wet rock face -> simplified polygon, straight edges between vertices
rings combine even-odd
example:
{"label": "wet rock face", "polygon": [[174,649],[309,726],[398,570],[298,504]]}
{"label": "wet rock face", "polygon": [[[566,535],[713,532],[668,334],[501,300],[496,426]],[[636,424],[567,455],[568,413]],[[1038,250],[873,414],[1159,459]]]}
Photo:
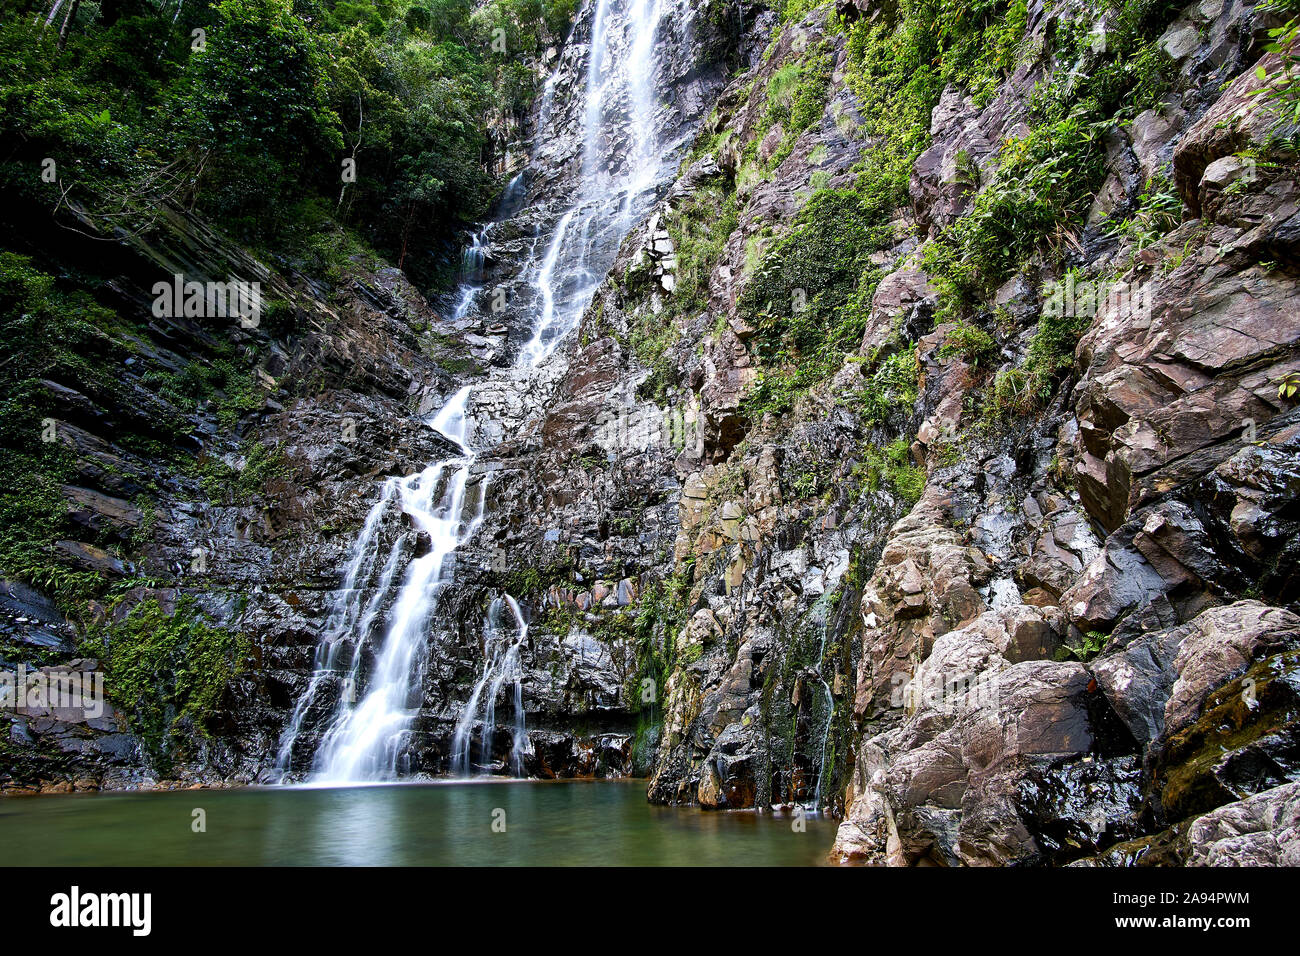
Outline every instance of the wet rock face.
{"label": "wet rock face", "polygon": [[[866,321],[860,356],[890,355],[900,328],[914,344],[920,378],[916,405],[882,429],[835,399],[865,384],[851,362],[786,418],[754,421],[743,409],[760,371],[754,329],[738,305],[763,251],[798,216],[813,177],[828,187],[847,185],[863,147],[848,134],[858,104],[842,82],[843,48],[817,17],[783,31],[764,56],[722,93],[702,135],[725,138],[715,152],[691,159],[642,227],[631,234],[586,319],[568,371],[538,431],[542,456],[527,466],[503,457],[501,496],[542,564],[547,534],[576,546],[576,575],[546,593],[596,625],[620,577],[635,573],[642,596],[675,579],[680,602],[651,610],[664,625],[652,647],[677,661],[656,683],[655,707],[627,713],[654,724],[659,743],[650,765],[650,799],[724,809],[813,800],[844,813],[836,859],[895,864],[1067,863],[1147,841],[1125,859],[1150,859],[1151,840],[1186,841],[1190,813],[1242,796],[1265,737],[1280,771],[1255,772],[1251,793],[1286,779],[1285,680],[1269,686],[1276,704],[1231,768],[1196,770],[1185,791],[1210,796],[1166,806],[1158,794],[1169,768],[1194,761],[1203,743],[1167,726],[1167,704],[1202,715],[1208,699],[1275,655],[1273,637],[1205,676],[1178,654],[1188,642],[1205,649],[1288,626],[1271,617],[1296,598],[1289,563],[1263,557],[1293,547],[1294,415],[1275,387],[1296,360],[1289,244],[1293,188],[1283,171],[1262,172],[1244,188],[1212,137],[1203,119],[1251,65],[1252,11],[1242,3],[1190,11],[1167,35],[1180,86],[1167,108],[1143,114],[1107,147],[1108,176],[1076,266],[1114,268],[1132,284],[1150,283],[1138,309],[1102,306],[1053,405],[1007,439],[968,441],[955,462],[944,446],[976,424],[981,367],[943,347],[954,325],[935,320],[939,294],[912,253],[971,208],[978,183],[958,185],[958,158],[992,173],[1001,143],[1025,130],[1028,98],[1045,65],[1023,63],[984,107],[948,89],[931,116],[931,144],[914,167],[898,245],[879,254],[882,273]],[[1100,240],[1106,216],[1131,213],[1149,178],[1167,167],[1203,199],[1150,255]],[[682,314],[680,216],[694,198],[734,182],[738,221],[692,301],[698,314]],[[824,115],[791,141],[785,125],[763,125],[767,81],[811,48],[830,59],[832,74]],[[861,447],[903,437],[928,483],[918,499],[859,485]],[[1008,337],[1005,359],[1023,349],[1040,311],[1039,276],[1030,269],[997,292],[996,302],[1020,331]],[[673,444],[603,442],[601,420],[658,425],[664,404],[681,424]],[[668,344],[654,369],[630,339],[646,319],[672,325]],[[779,160],[770,175],[741,180],[749,149],[761,164]],[[1032,5],[1030,39],[1051,28],[1045,9]],[[633,514],[636,534],[614,533],[614,525]]]}
{"label": "wet rock face", "polygon": [[[152,317],[121,366],[124,401],[90,391],[85,384],[49,382],[56,438],[67,451],[73,474],[62,489],[77,536],[56,545],[80,568],[100,572],[110,583],[132,578],[140,586],[117,589],[115,607],[91,606],[88,624],[120,620],[142,601],[155,600],[169,613],[186,594],[212,623],[246,634],[252,647],[205,729],[167,772],[190,780],[257,779],[271,764],[278,735],[311,666],[330,588],[379,475],[401,471],[441,450],[417,417],[453,386],[428,337],[446,331],[426,299],[395,269],[368,270],[350,263],[340,287],[331,291],[286,267],[278,273],[186,213],[173,209],[111,256],[72,247],[60,253],[111,271],[104,282],[105,301],[132,318],[150,313],[152,283],[177,271],[200,282],[236,274],[261,283],[264,300],[276,303],[257,327],[212,329],[202,319]],[[20,713],[0,720],[10,750],[0,787],[24,789],[73,784],[78,789],[134,787],[158,777],[124,713],[108,704],[94,720],[76,720],[68,713]],[[0,648],[0,670],[37,665],[81,666],[104,678],[104,662],[83,657],[104,652],[31,589],[7,582],[10,633]],[[235,377],[199,404],[158,389],[157,378],[226,362]],[[250,380],[249,408],[228,406],[243,376]],[[169,456],[169,435],[183,428],[179,451]],[[217,351],[221,341],[234,342],[234,351]]]}
{"label": "wet rock face", "polygon": [[855,778],[855,796],[836,843],[840,861],[895,865],[937,862],[948,864],[1065,863],[1137,838],[1131,847],[1094,858],[1093,862],[1130,865],[1155,846],[1139,836],[1153,823],[1161,827],[1297,780],[1297,615],[1246,600],[1204,612],[1187,625],[1144,633],[1123,646],[1114,645],[1090,664],[1009,663],[1011,623],[1033,618],[1029,608],[1005,608],[941,637],[902,694],[909,711],[902,726],[864,741]]}

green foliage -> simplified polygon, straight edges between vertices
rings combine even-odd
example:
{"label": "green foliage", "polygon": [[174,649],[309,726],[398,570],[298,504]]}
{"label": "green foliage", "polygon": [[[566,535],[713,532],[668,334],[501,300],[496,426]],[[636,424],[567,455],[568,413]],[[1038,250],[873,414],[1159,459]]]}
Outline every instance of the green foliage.
{"label": "green foliage", "polygon": [[[670,677],[676,668],[690,662],[678,657],[676,639],[688,620],[693,564],[689,562],[667,579],[649,581],[638,600],[628,633],[635,644],[635,666],[624,689],[624,699],[638,708],[638,723],[634,745],[634,764],[640,773],[648,771],[653,750],[662,733],[662,712],[659,705]],[[648,701],[642,691],[651,690]]]}
{"label": "green foliage", "polygon": [[33,267],[30,259],[7,252],[0,252],[0,348],[6,359],[0,367],[0,382],[4,385],[0,406],[0,435],[11,448],[16,440],[21,445],[38,435],[43,411],[49,411],[42,380],[51,380],[75,389],[105,408],[129,403],[116,370],[128,353],[116,340],[125,332],[115,314],[81,291],[68,292],[56,285],[54,278]]}
{"label": "green foliage", "polygon": [[1104,174],[1104,152],[1099,143],[1102,126],[1086,124],[1076,115],[1037,127],[1023,137],[1004,143],[992,181],[977,194],[972,211],[958,220],[927,248],[923,264],[943,293],[945,314],[955,316],[993,291],[1040,251],[1062,252],[1073,239],[1069,227],[1082,219]]}
{"label": "green foliage", "polygon": [[758,146],[772,129],[779,125],[782,131],[782,141],[762,166],[764,174],[776,168],[790,155],[800,135],[816,123],[822,116],[829,93],[832,62],[828,55],[814,51],[807,51],[796,59],[792,59],[773,72],[767,84],[765,109],[747,150],[747,160],[755,161]]}
{"label": "green foliage", "polygon": [[912,162],[928,146],[931,112],[946,84],[952,84],[972,95],[981,106],[989,100],[999,81],[1011,72],[1026,25],[1026,4],[1021,0],[902,0],[892,16],[858,19],[850,30],[848,45],[848,83],[863,105],[864,135],[880,141],[865,163],[871,179],[878,182],[891,207],[904,202]]}
{"label": "green foliage", "polygon": [[272,482],[289,479],[293,471],[281,444],[270,446],[257,440],[246,444],[242,450],[243,461],[240,467],[228,465],[221,458],[206,456],[199,465],[199,479],[204,492],[212,503],[220,505],[243,505],[250,504],[265,493]]}
{"label": "green foliage", "polygon": [[739,213],[734,192],[714,186],[699,191],[685,202],[667,222],[668,231],[673,238],[678,265],[674,293],[680,310],[684,313],[696,313],[707,308],[709,279],[713,267],[720,257],[726,241],[739,225]]}
{"label": "green foliage", "polygon": [[1156,174],[1146,185],[1134,213],[1111,230],[1110,235],[1124,238],[1133,243],[1137,252],[1156,242],[1179,225],[1182,217],[1182,201],[1171,178],[1164,174]]}
{"label": "green foliage", "polygon": [[[566,31],[576,0],[436,0],[413,6],[345,1],[322,4],[284,0],[206,0],[167,7],[126,0],[122,3],[84,5],[64,50],[29,10],[0,24],[0,136],[10,145],[0,187],[50,208],[76,200],[103,229],[147,230],[165,203],[194,208],[253,246],[272,249],[294,228],[305,197],[330,203],[338,217],[401,265],[414,242],[426,248],[448,242],[463,223],[479,219],[498,189],[493,127],[519,128],[538,88],[528,60]],[[432,283],[453,271],[436,256],[419,256],[409,264],[415,278]],[[44,182],[40,175],[47,156],[57,162],[57,182]],[[355,160],[355,181],[342,183],[343,160]],[[191,46],[194,29],[203,29],[203,44]]]}
{"label": "green foliage", "polygon": [[997,354],[996,342],[988,333],[976,326],[960,322],[947,333],[944,343],[939,350],[939,355],[944,358],[958,356],[972,366],[978,367],[988,364]]}
{"label": "green foliage", "polygon": [[783,24],[801,21],[812,11],[828,4],[831,0],[778,0],[773,5],[780,17]]}
{"label": "green foliage", "polygon": [[881,274],[870,267],[869,254],[887,243],[893,229],[856,189],[818,191],[801,211],[790,232],[776,242],[743,292],[737,307],[756,326],[759,355],[763,362],[756,386],[746,398],[748,414],[755,418],[788,410],[802,393],[839,367],[845,355],[860,346],[872,294]]}
{"label": "green foliage", "polygon": [[339,117],[330,106],[325,85],[326,59],[304,22],[293,14],[287,0],[223,0],[214,7],[216,19],[204,50],[193,53],[169,98],[174,132],[183,149],[201,157],[198,189],[202,192],[205,178],[222,188],[207,192],[209,208],[228,222],[257,210],[277,211],[281,203],[269,199],[301,188],[291,171],[311,164],[317,155],[336,155],[344,148]]}
{"label": "green foliage", "polygon": [[674,377],[675,370],[669,356],[669,349],[678,341],[678,332],[672,324],[647,321],[633,332],[630,345],[640,364],[651,371],[651,375],[642,387],[642,393],[657,401],[663,400]]}
{"label": "green foliage", "polygon": [[905,437],[898,437],[882,449],[870,445],[867,450],[868,488],[873,490],[884,485],[893,491],[909,508],[919,500],[924,490],[927,477],[925,470],[915,465],[911,459],[910,440]]}
{"label": "green foliage", "polygon": [[[1091,316],[1086,314],[1064,315],[1065,310],[1044,309],[1028,348],[1026,360],[1022,367],[1005,370],[996,376],[986,410],[990,417],[1018,417],[1030,414],[1042,407],[1051,397],[1062,375],[1073,366],[1075,348],[1079,339],[1091,324]],[[1077,280],[1077,272],[1070,275]]]}
{"label": "green foliage", "polygon": [[[751,417],[787,411],[808,388],[832,374],[861,342],[872,294],[881,275],[870,265],[870,254],[896,242],[895,210],[907,203],[911,165],[929,143],[930,115],[945,84],[954,83],[984,101],[1013,65],[1015,51],[1025,30],[1026,6],[1021,0],[961,3],[950,0],[902,0],[892,15],[858,19],[849,30],[847,82],[862,104],[862,135],[870,139],[855,185],[849,189],[816,191],[790,232],[775,243],[742,296],[738,307],[758,327],[761,364],[757,383],[745,402]],[[878,381],[864,402],[870,417],[880,418],[889,406],[907,400],[906,393]],[[781,119],[782,97],[772,106],[772,93],[798,88],[791,65],[772,77],[767,118]],[[790,115],[797,114],[797,98],[788,97]],[[892,365],[882,371],[889,377],[901,370]]]}
{"label": "green foliage", "polygon": [[67,611],[102,590],[105,581],[99,573],[75,569],[52,548],[54,541],[70,535],[67,503],[59,487],[72,475],[65,451],[60,447],[47,449],[45,453],[21,452],[8,448],[0,449],[0,575],[25,582],[54,598]]}
{"label": "green foliage", "polygon": [[155,390],[161,399],[178,408],[190,413],[203,403],[211,402],[215,408],[219,425],[226,430],[233,429],[242,413],[260,408],[263,395],[253,372],[237,369],[229,359],[222,358],[211,362],[191,361],[179,372],[162,369],[151,370],[142,376],[142,384]]}
{"label": "green foliage", "polygon": [[180,600],[170,616],[153,598],[136,605],[123,619],[104,626],[97,636],[106,649],[106,686],[110,699],[126,713],[132,730],[143,740],[158,770],[165,772],[177,749],[183,749],[194,734],[207,735],[206,723],[216,711],[229,680],[239,671],[249,651],[249,643],[243,635],[212,625],[188,598]]}
{"label": "green foliage", "polygon": [[896,409],[910,411],[918,398],[919,366],[915,350],[909,343],[901,350],[890,355],[876,367],[869,377],[867,385],[858,395],[863,422],[867,426],[884,424],[891,413]]}
{"label": "green foliage", "polygon": [[[955,317],[962,314],[1035,257],[1059,258],[1077,242],[1075,235],[1106,173],[1103,137],[1111,129],[1157,103],[1167,89],[1170,64],[1157,39],[1179,5],[1163,0],[1128,0],[1116,8],[1103,44],[1099,43],[1091,13],[1063,22],[1055,37],[1058,66],[1051,79],[1036,88],[1031,105],[1034,120],[1028,133],[1002,144],[991,179],[977,194],[972,211],[952,225],[928,249],[923,264],[943,293],[942,313]],[[1167,204],[1151,211],[1167,215]]]}
{"label": "green foliage", "polygon": [[656,629],[668,639],[674,639],[689,620],[688,601],[691,590],[692,564],[687,564],[665,580],[652,580],[646,587],[637,604],[636,633],[640,639],[650,638]]}
{"label": "green foliage", "polygon": [[543,565],[531,565],[511,570],[502,580],[502,587],[509,593],[519,598],[539,596],[549,588],[556,585],[566,585],[572,582],[575,569],[573,562],[566,557]]}
{"label": "green foliage", "polygon": [[1271,41],[1265,48],[1267,52],[1276,53],[1280,62],[1277,70],[1271,73],[1261,64],[1257,69],[1258,78],[1265,84],[1257,93],[1276,112],[1275,132],[1290,127],[1300,126],[1300,15],[1300,4],[1295,0],[1274,0],[1262,7],[1292,16],[1285,25],[1269,30]]}
{"label": "green foliage", "polygon": [[1085,663],[1095,659],[1106,647],[1110,640],[1110,635],[1095,631],[1089,631],[1076,644],[1065,644],[1057,650],[1055,656],[1058,661],[1068,661],[1072,659]]}
{"label": "green foliage", "polygon": [[0,251],[0,396],[0,574],[27,582],[55,598],[67,610],[96,593],[105,583],[98,573],[78,569],[54,547],[55,540],[80,537],[73,532],[61,486],[74,479],[73,455],[60,438],[54,401],[45,380],[69,385],[103,406],[126,401],[122,385],[115,373],[123,358],[112,342],[118,319],[81,292],[68,293],[59,288],[54,278],[33,267],[28,258]]}

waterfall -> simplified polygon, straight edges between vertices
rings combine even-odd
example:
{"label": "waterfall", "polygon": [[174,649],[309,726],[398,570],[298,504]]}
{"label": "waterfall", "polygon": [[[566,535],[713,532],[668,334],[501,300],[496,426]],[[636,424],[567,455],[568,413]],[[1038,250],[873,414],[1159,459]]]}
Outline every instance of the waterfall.
{"label": "waterfall", "polygon": [[[501,689],[507,681],[513,682],[514,722],[511,753],[511,769],[516,775],[520,775],[528,744],[524,731],[524,716],[522,698],[522,665],[520,654],[527,637],[528,627],[516,599],[507,594],[492,600],[484,630],[485,657],[483,670],[456,726],[452,746],[453,772],[464,777],[474,771],[471,759],[472,735],[480,705],[484,711],[480,736],[480,764],[486,766],[492,763],[491,748],[495,732],[495,704]],[[511,612],[513,629],[503,627],[502,614],[507,606]]]}
{"label": "waterfall", "polygon": [[554,272],[573,214],[572,209],[562,217],[548,246],[537,276],[532,284],[538,291],[542,299],[542,310],[532,338],[521,352],[519,362],[520,366],[531,366],[539,362],[548,352],[546,343],[547,335],[555,324],[555,295]]}
{"label": "waterfall", "polygon": [[[452,580],[455,549],[472,535],[482,516],[482,491],[480,486],[479,507],[471,520],[464,519],[473,453],[465,447],[467,420],[465,411],[471,387],[463,387],[429,424],[463,451],[462,455],[434,464],[419,473],[394,482],[402,511],[429,541],[428,551],[410,562],[389,614],[390,623],[374,665],[367,694],[354,706],[345,698],[316,755],[314,778],[321,782],[342,782],[363,779],[386,779],[397,775],[409,728],[420,706],[426,626],[442,589]],[[357,642],[350,682],[360,659],[361,642]],[[383,589],[376,591],[376,600],[382,600]]]}
{"label": "waterfall", "polygon": [[821,740],[817,779],[811,809],[815,812],[820,812],[822,797],[826,782],[827,749],[834,716],[834,697],[831,686],[822,673],[825,659],[827,639],[830,628],[825,618],[825,608],[819,608],[819,618],[818,623],[821,635],[815,674],[821,686],[826,708],[825,720],[820,732]]}
{"label": "waterfall", "polygon": [[[312,677],[289,722],[276,759],[282,778],[289,772],[294,749],[325,687],[337,684],[342,691],[315,753],[311,780],[326,783],[391,779],[403,773],[410,732],[421,707],[429,636],[440,595],[455,578],[455,551],[472,537],[484,516],[486,476],[474,475],[474,386],[465,386],[427,423],[457,447],[459,453],[410,476],[386,479],[352,549],[323,631]],[[664,146],[660,126],[686,121],[657,105],[661,81],[658,36],[667,5],[677,9],[679,31],[687,0],[588,0],[577,19],[589,28],[587,44],[576,41],[578,26],[542,92],[532,164],[540,170],[550,161],[543,153],[562,141],[575,120],[582,139],[572,154],[578,169],[549,167],[551,200],[525,194],[533,176],[518,175],[507,185],[496,212],[505,219],[529,201],[553,224],[532,245],[512,286],[532,290],[531,332],[512,367],[492,370],[497,377],[521,381],[562,358],[559,348],[579,322],[629,230],[647,214],[684,138]],[[518,775],[529,752],[523,693],[527,623],[514,597],[503,595],[490,604],[484,629],[482,669],[451,741],[454,772],[473,773],[472,747],[475,725],[479,726],[479,765],[491,765],[497,699],[509,683],[512,689],[514,720],[510,767]],[[484,274],[491,258],[492,222],[472,234],[462,262],[462,285],[453,299],[452,320],[466,321],[487,284]],[[395,505],[416,530],[398,537],[382,562],[379,529],[392,518]],[[396,595],[391,588],[403,561],[406,568]],[[477,506],[469,504],[469,488],[478,483]],[[375,639],[381,620],[387,625],[378,645]],[[561,94],[582,91],[579,103]],[[576,174],[576,187],[568,184],[566,170]]]}

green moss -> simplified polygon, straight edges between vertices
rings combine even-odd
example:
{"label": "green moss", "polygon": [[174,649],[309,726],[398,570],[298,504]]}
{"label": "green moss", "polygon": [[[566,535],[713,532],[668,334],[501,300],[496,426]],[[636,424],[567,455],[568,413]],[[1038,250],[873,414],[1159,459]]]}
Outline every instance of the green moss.
{"label": "green moss", "polygon": [[801,211],[789,233],[775,241],[742,294],[737,308],[758,329],[757,344],[761,364],[756,385],[746,399],[746,410],[752,418],[788,410],[800,395],[840,367],[846,354],[856,350],[864,332],[870,300],[881,274],[869,266],[870,253],[888,244],[894,232],[858,189],[818,191]]}
{"label": "green moss", "polygon": [[220,505],[247,505],[267,493],[270,482],[288,479],[292,473],[292,468],[285,453],[283,444],[268,445],[260,441],[251,441],[242,448],[243,460],[242,467],[229,466],[219,457],[209,456],[201,460],[197,469],[199,479],[204,492],[212,503]]}
{"label": "green moss", "polygon": [[[1295,688],[1296,672],[1300,665],[1300,652],[1290,651],[1255,663],[1244,675],[1221,686],[1208,697],[1196,722],[1172,735],[1160,752],[1154,775],[1153,790],[1159,793],[1169,819],[1176,820],[1214,808],[1246,795],[1231,786],[1234,774],[1222,772],[1229,754],[1262,745],[1267,753],[1270,739],[1285,734],[1300,716],[1300,707]],[[1258,756],[1238,762],[1238,770],[1247,763],[1256,769],[1249,775],[1261,790],[1285,782],[1285,773],[1269,768],[1273,761]]]}
{"label": "green moss", "polygon": [[576,570],[574,562],[567,551],[561,552],[562,556],[543,565],[530,565],[513,569],[500,577],[500,586],[516,598],[534,597],[540,595],[551,587],[572,584]]}
{"label": "green moss", "polygon": [[207,736],[207,723],[215,713],[229,681],[241,669],[250,647],[246,637],[211,624],[188,598],[179,601],[173,614],[168,615],[154,598],[138,604],[124,619],[104,627],[97,636],[105,648],[106,687],[109,697],[127,716],[131,728],[146,745],[158,771],[166,772],[177,753],[186,751],[197,736]]}

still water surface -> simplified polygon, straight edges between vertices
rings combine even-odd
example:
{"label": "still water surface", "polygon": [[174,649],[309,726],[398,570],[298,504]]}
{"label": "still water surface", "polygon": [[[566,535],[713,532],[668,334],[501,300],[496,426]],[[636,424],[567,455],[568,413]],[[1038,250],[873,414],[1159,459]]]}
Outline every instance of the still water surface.
{"label": "still water surface", "polygon": [[[334,788],[266,788],[148,793],[118,793],[0,798],[0,865],[815,865],[823,863],[834,836],[834,821],[810,816],[797,833],[790,817],[751,813],[719,813],[648,805],[644,780],[415,784]],[[194,833],[195,809],[205,810],[206,832]],[[494,832],[493,822],[504,820],[505,832]]]}

